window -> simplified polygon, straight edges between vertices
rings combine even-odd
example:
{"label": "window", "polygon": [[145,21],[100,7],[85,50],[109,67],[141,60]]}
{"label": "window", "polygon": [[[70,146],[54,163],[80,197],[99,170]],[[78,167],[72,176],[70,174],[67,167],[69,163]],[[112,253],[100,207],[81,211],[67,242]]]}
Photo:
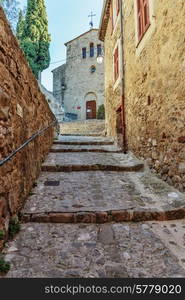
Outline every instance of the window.
{"label": "window", "polygon": [[116,49],[115,48],[114,57],[114,80],[116,83],[117,78],[118,80],[119,74],[119,50],[118,45]]}
{"label": "window", "polygon": [[110,17],[111,27],[111,31],[112,33],[114,28],[113,21],[113,1],[110,6]]}
{"label": "window", "polygon": [[119,15],[120,9],[120,0],[116,0],[116,7],[117,17]]}
{"label": "window", "polygon": [[86,52],[87,54],[86,48],[82,48],[82,58],[85,59],[86,59]]}
{"label": "window", "polygon": [[93,73],[96,71],[96,67],[93,65],[92,67],[91,65],[90,72]]}
{"label": "window", "polygon": [[102,53],[102,48],[100,43],[98,46],[97,44],[97,56],[100,56]]}
{"label": "window", "polygon": [[94,44],[92,42],[90,45],[90,57],[94,57]]}
{"label": "window", "polygon": [[116,24],[116,23],[120,10],[120,0],[112,0],[112,3],[110,7],[110,17],[112,29],[112,33],[114,28]]}
{"label": "window", "polygon": [[139,41],[140,41],[147,30],[150,24],[149,11],[149,0],[137,0],[137,9],[138,27],[138,35]]}

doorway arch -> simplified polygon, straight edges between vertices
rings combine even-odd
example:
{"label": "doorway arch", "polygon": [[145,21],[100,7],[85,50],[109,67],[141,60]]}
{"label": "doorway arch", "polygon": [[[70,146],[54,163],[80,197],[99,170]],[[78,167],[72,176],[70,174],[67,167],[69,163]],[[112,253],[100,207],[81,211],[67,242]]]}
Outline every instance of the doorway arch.
{"label": "doorway arch", "polygon": [[90,93],[87,93],[85,97],[86,109],[86,119],[88,120],[92,119],[96,119],[96,113],[97,107],[96,109],[97,98],[96,94],[92,92],[88,92]]}

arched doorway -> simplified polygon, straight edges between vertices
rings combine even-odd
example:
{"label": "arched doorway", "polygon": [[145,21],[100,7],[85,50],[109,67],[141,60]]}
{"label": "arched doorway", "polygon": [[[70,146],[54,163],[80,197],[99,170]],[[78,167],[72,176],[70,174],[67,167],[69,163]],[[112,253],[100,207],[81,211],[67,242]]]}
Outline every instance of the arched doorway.
{"label": "arched doorway", "polygon": [[86,119],[88,120],[92,119],[96,119],[96,110],[97,110],[96,106],[96,102],[97,98],[95,93],[89,92],[91,93],[86,94],[85,98],[86,104]]}

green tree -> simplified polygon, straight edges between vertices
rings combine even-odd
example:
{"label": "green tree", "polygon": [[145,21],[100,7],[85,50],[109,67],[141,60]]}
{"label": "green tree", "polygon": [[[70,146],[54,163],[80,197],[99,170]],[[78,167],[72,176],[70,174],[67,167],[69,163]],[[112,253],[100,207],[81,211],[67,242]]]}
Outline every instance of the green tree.
{"label": "green tree", "polygon": [[105,108],[104,104],[103,104],[99,106],[97,114],[97,119],[105,119]]}
{"label": "green tree", "polygon": [[25,23],[25,18],[22,10],[20,8],[18,21],[17,25],[16,30],[16,36],[21,43],[22,38],[23,38]]}
{"label": "green tree", "polygon": [[19,2],[15,0],[0,0],[0,6],[2,6],[9,22],[13,30],[14,32],[15,30],[18,18],[19,10]]}
{"label": "green tree", "polygon": [[48,32],[48,23],[45,4],[44,0],[28,0],[27,9],[23,33],[20,38],[20,44],[23,50],[31,68],[37,79],[40,72],[49,67],[50,59],[49,47],[50,43],[50,36]]}

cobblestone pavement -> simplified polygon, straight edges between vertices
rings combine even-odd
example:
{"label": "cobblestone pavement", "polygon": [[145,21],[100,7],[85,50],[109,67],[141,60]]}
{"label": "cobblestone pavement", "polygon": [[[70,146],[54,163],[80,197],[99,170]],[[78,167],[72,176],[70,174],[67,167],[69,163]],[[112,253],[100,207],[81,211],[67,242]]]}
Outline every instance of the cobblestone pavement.
{"label": "cobblestone pavement", "polygon": [[[60,172],[42,172],[26,203],[22,213],[24,223],[20,232],[13,241],[8,242],[4,250],[5,259],[11,262],[11,269],[5,277],[16,278],[67,278],[71,277],[84,278],[105,278],[109,277],[113,278],[176,277],[185,277],[185,218],[185,195],[162,181],[150,173],[146,168],[142,171],[133,169],[128,172],[118,171],[110,171],[106,168],[102,171],[81,171],[75,172],[71,169]],[[124,166],[143,165],[132,154],[125,155],[121,153],[85,153],[50,153],[43,166],[69,165],[78,166],[105,165]],[[107,139],[87,137],[62,137],[61,143],[65,142],[64,148],[70,150],[77,148],[82,149],[86,147],[93,149],[98,146],[107,148]],[[61,149],[61,145],[54,144],[55,149]],[[163,222],[154,221],[147,222],[149,220],[159,220]]]}
{"label": "cobblestone pavement", "polygon": [[[131,277],[129,278],[166,277],[185,277],[185,258],[184,233],[185,221],[180,221],[176,222],[170,222],[163,224],[143,223],[130,224],[132,223],[123,224],[88,225],[40,224],[23,224],[20,232],[15,241],[9,243],[4,251],[6,253],[5,259],[11,261],[11,269],[5,277],[16,278],[38,277],[63,278],[75,277],[86,278],[99,278],[103,277],[120,278]],[[168,230],[172,232],[173,236],[168,233]],[[178,233],[180,237],[179,241],[177,237]],[[173,232],[175,228],[178,232]]]}
{"label": "cobblestone pavement", "polygon": [[[156,177],[150,174],[143,172],[134,173],[107,172],[91,171],[89,172],[72,172],[68,173],[60,172],[56,173],[42,172],[38,180],[37,185],[32,191],[32,195],[28,198],[23,213],[29,213],[59,212],[90,211],[129,210],[142,210],[163,211],[185,206],[185,196]],[[55,187],[51,185],[55,183],[59,185]]]}

